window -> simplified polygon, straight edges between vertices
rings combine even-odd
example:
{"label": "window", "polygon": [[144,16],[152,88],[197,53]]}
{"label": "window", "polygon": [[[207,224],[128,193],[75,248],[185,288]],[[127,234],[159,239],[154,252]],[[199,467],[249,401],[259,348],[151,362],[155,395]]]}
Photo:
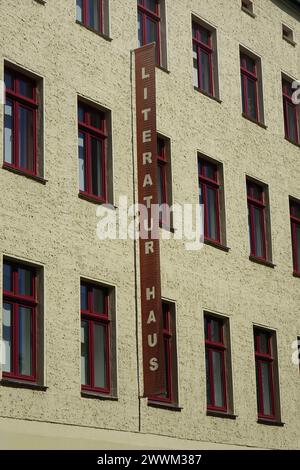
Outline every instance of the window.
{"label": "window", "polygon": [[178,390],[177,365],[176,331],[175,304],[171,302],[167,302],[163,301],[162,305],[163,325],[163,339],[164,347],[165,369],[165,373],[164,392],[157,396],[151,397],[149,401],[177,404],[178,400],[178,395],[177,388]]}
{"label": "window", "polygon": [[278,379],[276,352],[276,342],[275,333],[258,328],[254,328],[255,357],[256,369],[257,400],[258,412],[259,418],[274,420],[279,417],[279,402]]}
{"label": "window", "polygon": [[206,382],[207,402],[207,409],[213,411],[218,411],[226,413],[232,410],[232,405],[231,401],[232,391],[230,359],[229,332],[229,327],[228,320],[220,317],[205,313],[204,317],[205,337]]}
{"label": "window", "polygon": [[204,237],[205,241],[221,244],[226,244],[225,235],[225,220],[223,184],[222,166],[217,162],[198,156],[198,163],[199,195],[199,203],[204,205]]}
{"label": "window", "polygon": [[241,50],[240,59],[241,79],[242,107],[243,115],[257,122],[262,123],[263,121],[262,94],[261,71],[261,65],[260,60],[249,55],[242,51]]}
{"label": "window", "polygon": [[256,16],[254,14],[253,6],[253,2],[250,0],[242,0],[241,3],[241,9],[252,16]]}
{"label": "window", "polygon": [[267,187],[251,180],[247,179],[247,190],[248,212],[249,234],[251,251],[250,256],[267,261],[271,261],[272,256],[271,253],[270,219]]}
{"label": "window", "polygon": [[40,122],[39,103],[39,96],[37,82],[25,75],[13,69],[6,67],[5,72],[6,102],[5,106],[4,127],[4,167],[13,168],[32,175],[38,175],[42,171],[40,163],[37,158],[38,148],[38,129],[38,123]]}
{"label": "window", "polygon": [[38,377],[37,364],[37,353],[38,305],[38,285],[36,268],[31,266],[25,265],[10,261],[5,260],[3,267],[3,330],[4,356],[5,360],[2,368],[3,374],[3,378],[14,379],[31,382],[36,382]]}
{"label": "window", "polygon": [[172,215],[167,209],[164,205],[172,206],[172,177],[171,173],[170,150],[170,143],[169,139],[160,136],[157,140],[157,173],[158,181],[158,204],[162,205],[160,210],[159,221],[162,226],[169,227],[172,225],[172,221],[170,219]]}
{"label": "window", "polygon": [[137,4],[138,6],[138,47],[155,42],[156,44],[156,63],[166,68],[166,38],[165,33],[166,29],[165,20],[165,7],[164,0],[138,0]]}
{"label": "window", "polygon": [[112,328],[112,307],[111,289],[98,284],[81,281],[81,378],[82,390],[99,393],[111,394],[113,389],[113,384],[111,367],[113,352],[111,345],[114,340]]}
{"label": "window", "polygon": [[[108,176],[111,176],[111,158],[108,157],[110,146],[109,138],[110,132],[110,122],[109,113],[79,101],[78,108],[78,145],[79,167],[79,186],[80,194],[96,201],[105,202],[112,200],[111,188],[108,182]],[[113,178],[110,177],[110,183]]]}
{"label": "window", "polygon": [[282,38],[286,40],[288,42],[293,45],[295,45],[294,38],[294,34],[292,29],[285,25],[282,25]]}
{"label": "window", "polygon": [[101,34],[108,35],[108,0],[76,0],[76,17],[77,21],[81,23],[87,27]]}
{"label": "window", "polygon": [[192,23],[193,45],[193,80],[195,88],[211,96],[216,96],[215,89],[216,88],[215,84],[216,80],[215,75],[216,63],[216,56],[214,51],[215,47],[215,31],[214,33],[198,23],[194,21]]}
{"label": "window", "polygon": [[294,273],[300,275],[300,203],[290,199],[290,215],[291,223],[292,241],[293,259]]}
{"label": "window", "polygon": [[292,100],[292,96],[295,90],[292,89],[292,83],[284,78],[282,81],[283,104],[284,114],[284,119],[285,137],[292,142],[299,145],[299,105],[294,104]]}

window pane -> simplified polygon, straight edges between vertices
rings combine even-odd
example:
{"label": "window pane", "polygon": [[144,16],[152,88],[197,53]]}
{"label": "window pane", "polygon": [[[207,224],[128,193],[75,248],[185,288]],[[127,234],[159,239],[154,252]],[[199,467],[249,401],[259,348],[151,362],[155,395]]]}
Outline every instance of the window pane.
{"label": "window pane", "polygon": [[224,406],[223,381],[222,370],[223,368],[222,353],[217,351],[212,351],[213,371],[214,388],[215,402],[215,406],[220,407],[224,407]]}
{"label": "window pane", "polygon": [[266,354],[270,353],[269,348],[269,335],[265,333],[261,332],[256,334],[256,337],[259,338],[259,352],[265,354]]}
{"label": "window pane", "polygon": [[205,355],[206,363],[206,386],[207,400],[207,404],[212,406],[213,402],[211,394],[211,385],[210,374],[209,357],[209,353],[207,350]]}
{"label": "window pane", "polygon": [[4,350],[2,360],[3,358],[3,372],[12,372],[12,305],[4,302],[3,309],[3,343]]}
{"label": "window pane", "polygon": [[81,310],[87,310],[88,308],[88,290],[86,285],[81,284]]}
{"label": "window pane", "polygon": [[193,82],[194,86],[198,88],[199,86],[199,81],[198,64],[198,60],[197,47],[194,43],[193,45]]}
{"label": "window pane", "polygon": [[24,78],[18,80],[19,88],[19,93],[24,96],[28,98],[33,99],[34,97],[34,87],[31,81]]}
{"label": "window pane", "polygon": [[210,43],[210,32],[207,30],[203,28],[200,28],[200,41],[207,45],[211,44]]}
{"label": "window pane", "polygon": [[147,44],[158,41],[157,40],[157,24],[156,22],[151,20],[150,18],[146,17],[146,44]]}
{"label": "window pane", "polygon": [[158,203],[161,204],[165,203],[166,202],[165,198],[164,183],[164,169],[163,165],[159,165],[158,163],[157,167],[157,171],[158,181],[157,180],[158,188]]}
{"label": "window pane", "polygon": [[18,292],[20,295],[31,296],[33,295],[32,288],[32,274],[30,270],[25,268],[19,268],[18,271]]}
{"label": "window pane", "polygon": [[255,255],[258,257],[263,257],[265,256],[264,249],[264,240],[263,219],[263,213],[261,209],[255,207],[253,208],[254,218],[254,227],[255,249]]}
{"label": "window pane", "polygon": [[5,71],[5,75],[4,77],[5,83],[5,87],[9,89],[13,89],[13,79],[11,73],[9,71]]}
{"label": "window pane", "polygon": [[28,170],[33,171],[34,169],[34,153],[33,144],[34,140],[33,133],[33,111],[23,107],[19,106],[18,120],[19,126],[19,163],[20,167]]}
{"label": "window pane", "polygon": [[300,204],[295,203],[291,203],[291,211],[292,215],[293,215],[298,218],[300,219]]}
{"label": "window pane", "polygon": [[157,10],[157,2],[158,4],[157,0],[145,0],[145,7],[149,10],[155,13]]}
{"label": "window pane", "polygon": [[102,126],[103,118],[103,114],[98,111],[94,110],[90,110],[89,113],[90,125],[96,128],[101,129],[102,129],[103,125]]}
{"label": "window pane", "polygon": [[91,166],[92,188],[92,194],[98,196],[104,196],[103,179],[103,164],[102,145],[101,141],[91,136]]}
{"label": "window pane", "polygon": [[90,377],[89,356],[89,333],[88,322],[86,321],[81,321],[81,384],[84,385],[89,385],[90,383]]}
{"label": "window pane", "polygon": [[204,185],[201,183],[199,183],[199,204],[204,204]]}
{"label": "window pane", "polygon": [[207,233],[208,237],[212,239],[217,240],[219,239],[218,231],[217,208],[217,191],[207,186],[206,189],[206,195],[208,208],[207,213]]}
{"label": "window pane", "polygon": [[265,415],[271,415],[273,414],[272,405],[271,390],[270,375],[270,364],[266,362],[261,362],[262,385],[263,399],[263,406],[264,410],[263,411]]}
{"label": "window pane", "polygon": [[100,324],[95,323],[94,326],[94,383],[95,387],[104,388],[107,386],[106,381],[106,327]]}
{"label": "window pane", "polygon": [[19,307],[18,315],[19,325],[19,358],[18,356],[19,372],[20,374],[29,376],[32,375],[32,363],[31,340],[32,333],[31,322],[31,317],[32,313],[31,308]]}
{"label": "window pane", "polygon": [[140,13],[138,13],[138,47],[141,47],[143,44],[143,38],[142,21],[142,14]]}
{"label": "window pane", "polygon": [[104,314],[106,313],[105,302],[105,294],[102,288],[93,288],[93,311],[97,313]]}
{"label": "window pane", "polygon": [[211,341],[216,342],[222,342],[221,333],[221,326],[220,321],[212,319],[210,319],[211,331]]}
{"label": "window pane", "polygon": [[248,105],[247,114],[254,119],[257,119],[256,98],[256,82],[248,78],[246,81],[247,91],[247,95]]}
{"label": "window pane", "polygon": [[295,244],[296,258],[298,273],[300,270],[300,225],[296,225],[295,232]]}
{"label": "window pane", "polygon": [[206,177],[211,179],[217,181],[217,169],[216,165],[213,164],[208,161],[205,161],[204,165],[204,174]]}
{"label": "window pane", "polygon": [[84,116],[84,112],[85,112],[84,108],[80,105],[78,105],[78,121],[80,122],[84,122],[85,117]]}
{"label": "window pane", "polygon": [[201,89],[206,92],[209,93],[211,92],[210,81],[210,73],[209,54],[201,50],[200,54],[201,68]]}
{"label": "window pane", "polygon": [[82,22],[83,22],[83,0],[76,0],[76,20]]}
{"label": "window pane", "polygon": [[297,120],[296,115],[296,109],[293,105],[289,104],[287,106],[287,114],[288,124],[289,136],[288,136],[293,142],[297,142],[297,131],[296,124]]}
{"label": "window pane", "polygon": [[4,145],[5,147],[4,158],[5,162],[9,163],[13,163],[13,107],[12,102],[8,100],[5,105],[5,123],[4,121],[5,129]]}
{"label": "window pane", "polygon": [[89,26],[97,31],[100,31],[100,1],[98,0],[88,0],[88,23],[87,21],[88,26]]}
{"label": "window pane", "polygon": [[4,265],[3,282],[4,291],[6,291],[11,292],[13,287],[12,286],[12,269],[11,265],[5,263]]}
{"label": "window pane", "polygon": [[210,319],[205,316],[204,319],[204,323],[205,335],[205,339],[209,339],[208,327],[209,325]]}
{"label": "window pane", "polygon": [[85,136],[83,133],[79,133],[78,140],[78,145],[79,165],[79,187],[81,191],[85,191],[86,189],[86,176],[85,170],[86,172],[85,165]]}

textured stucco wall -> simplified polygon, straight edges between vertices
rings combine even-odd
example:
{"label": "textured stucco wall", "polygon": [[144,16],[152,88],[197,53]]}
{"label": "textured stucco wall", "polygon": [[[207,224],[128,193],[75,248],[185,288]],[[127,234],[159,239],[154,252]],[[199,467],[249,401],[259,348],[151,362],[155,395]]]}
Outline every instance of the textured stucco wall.
{"label": "textured stucco wall", "polygon": [[[299,369],[291,363],[291,344],[300,333],[299,305],[300,299],[299,279],[293,278],[288,196],[300,197],[299,148],[284,140],[281,89],[281,71],[296,78],[300,77],[299,44],[294,48],[281,38],[282,21],[294,29],[296,41],[300,42],[300,19],[267,0],[255,0],[255,19],[240,11],[240,0],[167,0],[168,67],[170,74],[157,69],[158,131],[171,138],[174,202],[197,203],[197,150],[218,160],[224,164],[225,195],[228,254],[206,245],[200,252],[187,252],[179,241],[164,241],[161,246],[162,278],[162,296],[176,301],[180,412],[151,408],[141,399],[141,427],[143,432],[199,441],[268,448],[300,448]],[[112,110],[114,184],[115,203],[122,194],[133,200],[132,180],[130,50],[137,47],[136,0],[110,0],[111,43],[75,23],[75,0],[49,0],[45,7],[33,0],[0,0],[1,77],[5,58],[44,78],[45,113],[45,186],[1,169],[0,241],[2,254],[45,265],[45,362],[46,392],[0,387],[0,416],[136,432],[139,424],[135,327],[134,245],[132,241],[100,242],[96,236],[96,205],[78,198],[77,129],[77,94]],[[84,399],[80,395],[80,335],[79,290],[80,275],[116,286],[117,317],[118,401]],[[235,420],[206,417],[203,309],[230,316]],[[277,330],[282,419],[284,427],[265,426],[257,423],[256,395],[253,340],[253,322]],[[274,269],[251,263],[249,258],[245,174],[269,184]],[[194,91],[192,80],[191,33],[191,13],[210,23],[217,28],[220,92],[221,104]],[[264,129],[242,118],[240,90],[239,44],[251,50],[262,58],[265,123],[268,127]],[[2,160],[3,107],[0,107],[0,155]]]}

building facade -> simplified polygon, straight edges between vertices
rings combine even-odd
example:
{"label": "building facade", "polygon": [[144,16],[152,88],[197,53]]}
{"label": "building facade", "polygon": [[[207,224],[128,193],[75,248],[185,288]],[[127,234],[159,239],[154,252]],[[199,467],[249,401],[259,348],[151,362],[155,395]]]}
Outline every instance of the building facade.
{"label": "building facade", "polygon": [[[263,0],[188,0],[180,1],[92,0],[0,1],[1,23],[1,79],[6,82],[5,105],[0,107],[1,259],[3,310],[1,315],[2,359],[0,390],[0,448],[235,448],[289,449],[300,448],[300,380],[296,341],[300,336],[300,192],[298,108],[292,98],[292,83],[300,76],[299,53],[300,31],[300,6],[297,1]],[[164,346],[167,365],[164,391],[160,396],[143,398],[143,380],[138,248],[133,239],[98,240],[99,207],[105,201],[113,206],[110,210],[118,216],[120,196],[127,196],[129,206],[137,200],[134,48],[156,41],[158,202],[198,205],[199,198],[205,209],[204,246],[200,251],[188,251],[161,214],[161,233],[171,231],[170,240],[160,240]]]}

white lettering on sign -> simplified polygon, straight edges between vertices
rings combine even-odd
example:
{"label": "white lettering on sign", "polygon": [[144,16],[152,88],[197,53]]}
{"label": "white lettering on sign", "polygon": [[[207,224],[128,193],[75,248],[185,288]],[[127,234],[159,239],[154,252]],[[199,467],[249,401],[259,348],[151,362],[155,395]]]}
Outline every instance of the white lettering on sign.
{"label": "white lettering on sign", "polygon": [[143,143],[146,143],[151,142],[152,138],[151,133],[152,135],[151,130],[147,130],[143,131]]}

